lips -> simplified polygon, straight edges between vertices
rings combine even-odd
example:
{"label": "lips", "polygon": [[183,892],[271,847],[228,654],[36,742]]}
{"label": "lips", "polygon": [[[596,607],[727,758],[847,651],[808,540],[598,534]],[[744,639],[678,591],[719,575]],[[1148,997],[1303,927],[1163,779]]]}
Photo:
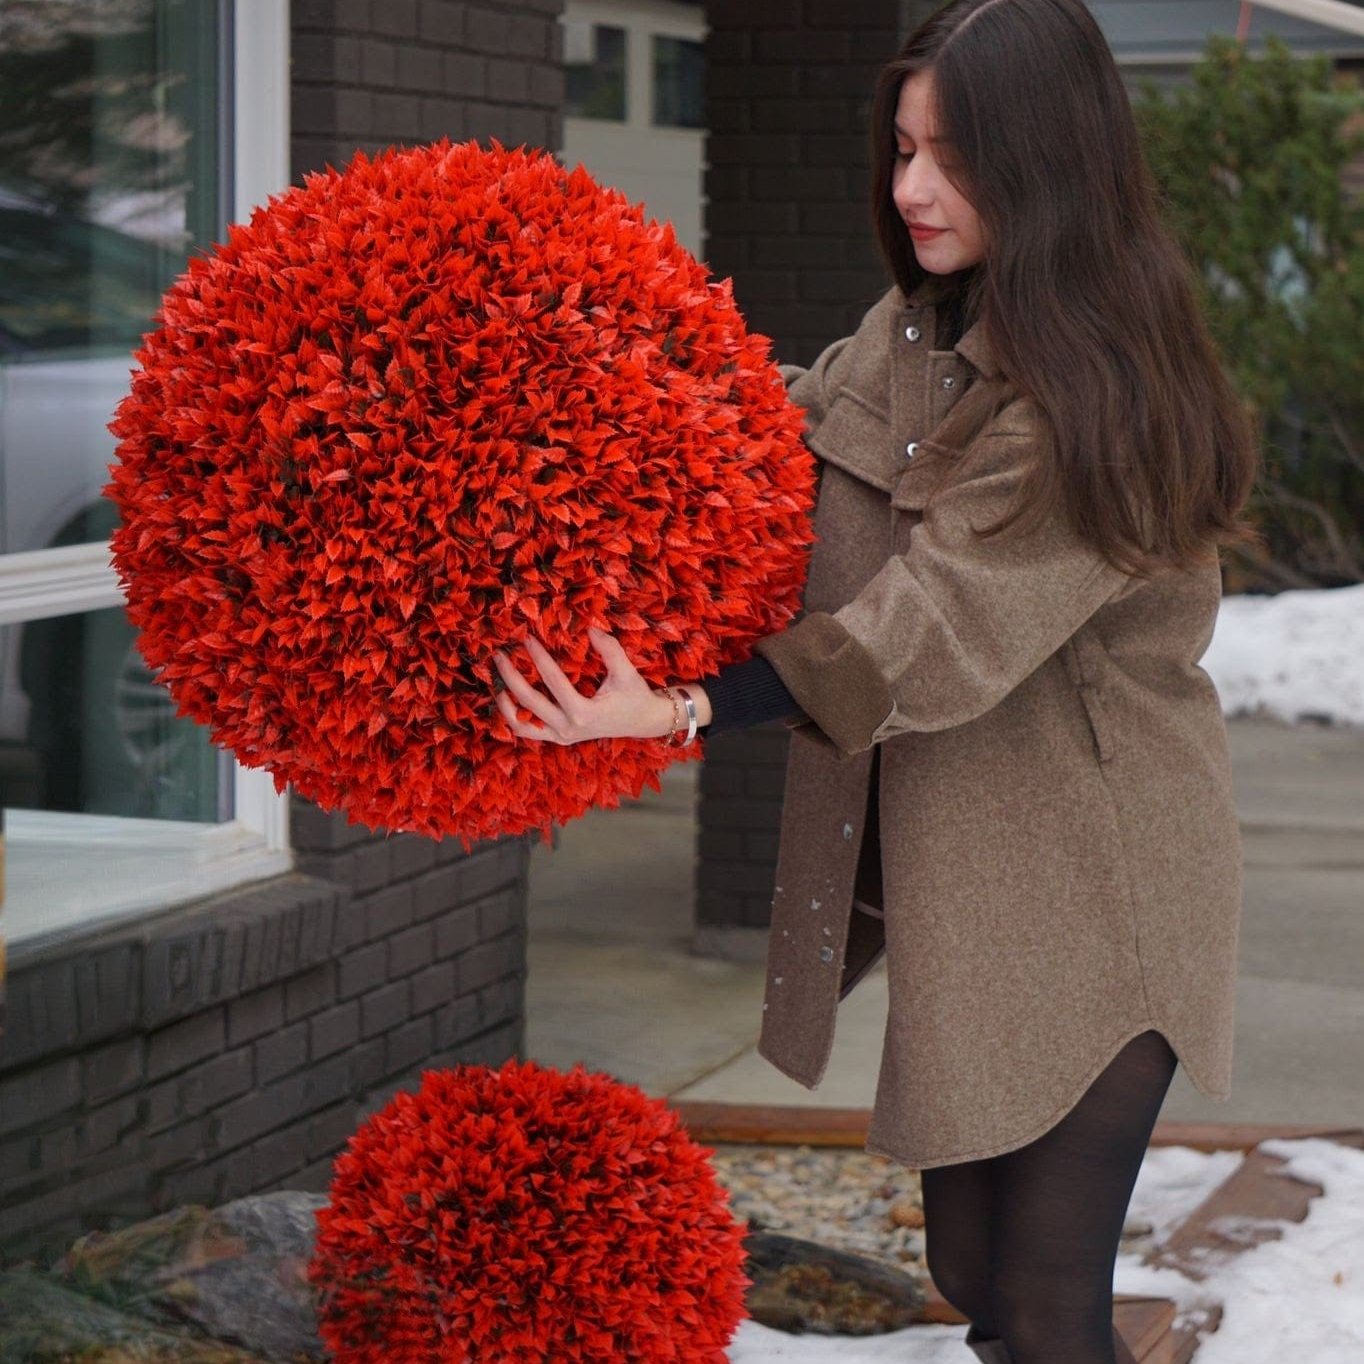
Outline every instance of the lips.
{"label": "lips", "polygon": [[944,228],[934,228],[910,223],[908,225],[911,235],[917,238],[932,238],[942,234],[948,229]]}

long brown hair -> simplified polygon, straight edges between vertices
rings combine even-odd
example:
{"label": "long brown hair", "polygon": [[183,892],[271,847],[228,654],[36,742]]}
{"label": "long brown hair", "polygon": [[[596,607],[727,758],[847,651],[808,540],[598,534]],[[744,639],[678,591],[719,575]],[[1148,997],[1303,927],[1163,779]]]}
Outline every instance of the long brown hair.
{"label": "long brown hair", "polygon": [[878,76],[871,121],[872,211],[881,252],[906,296],[931,276],[918,263],[905,226],[891,199],[895,112],[903,79],[914,71],[933,70],[937,133],[949,139],[951,158],[945,172],[981,218],[986,251],[980,264],[935,281],[959,327],[980,320],[1011,397],[1029,396],[1044,415],[1042,448],[1009,515],[985,533],[998,534],[1026,511],[1035,519],[1063,507],[1073,526],[1118,568],[1147,578],[1158,567],[1190,568],[1215,556],[1220,544],[1260,542],[1259,532],[1239,517],[1260,470],[1255,422],[1231,385],[1199,306],[1192,266],[1159,214],[1157,187],[1143,154],[1126,89],[1103,33],[1083,0],[951,0],[916,29]]}

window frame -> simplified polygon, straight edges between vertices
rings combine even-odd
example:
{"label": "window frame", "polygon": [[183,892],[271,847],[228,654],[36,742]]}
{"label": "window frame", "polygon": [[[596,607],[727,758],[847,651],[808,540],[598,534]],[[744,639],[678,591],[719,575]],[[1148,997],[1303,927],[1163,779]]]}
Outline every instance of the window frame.
{"label": "window frame", "polygon": [[[223,0],[219,8],[221,87],[230,106],[219,123],[219,174],[231,222],[247,222],[253,209],[290,184],[290,8],[273,0]],[[154,840],[163,847],[168,839],[180,841],[196,873],[186,887],[193,898],[285,873],[294,867],[289,835],[288,788],[277,794],[269,771],[244,767],[232,758],[231,818],[211,824],[159,820],[165,835]],[[0,626],[127,605],[105,540],[34,551],[0,554]],[[117,825],[111,816],[15,810],[10,853],[14,857],[21,825],[31,825],[42,843],[65,824],[75,832],[81,820],[99,837]],[[93,906],[88,922],[99,924],[152,906]],[[58,924],[54,932],[68,934],[80,925]],[[126,826],[133,831],[148,821],[130,820]],[[164,896],[152,903],[165,908]]]}

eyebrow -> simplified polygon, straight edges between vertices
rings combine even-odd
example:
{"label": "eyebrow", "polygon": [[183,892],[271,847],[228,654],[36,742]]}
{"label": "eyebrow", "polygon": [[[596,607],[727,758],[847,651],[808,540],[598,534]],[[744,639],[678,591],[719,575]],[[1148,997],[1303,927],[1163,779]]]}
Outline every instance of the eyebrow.
{"label": "eyebrow", "polygon": [[[896,122],[893,126],[895,132],[899,133],[903,136],[912,139],[913,135]],[[945,143],[950,140],[945,137],[934,136],[928,140],[934,143]]]}

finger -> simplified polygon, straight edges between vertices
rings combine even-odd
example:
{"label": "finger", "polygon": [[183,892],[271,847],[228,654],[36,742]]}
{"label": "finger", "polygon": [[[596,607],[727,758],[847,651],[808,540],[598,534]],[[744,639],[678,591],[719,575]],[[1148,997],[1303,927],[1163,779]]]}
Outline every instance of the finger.
{"label": "finger", "polygon": [[634,666],[623,646],[616,637],[595,627],[589,627],[589,637],[594,646],[607,663],[609,673],[624,669],[635,671]]}
{"label": "finger", "polygon": [[565,718],[556,707],[524,678],[511,660],[500,654],[494,654],[497,665],[507,687],[514,697],[552,728],[560,728]]}
{"label": "finger", "polygon": [[533,634],[526,638],[526,646],[542,678],[566,714],[586,699],[574,687],[545,647]]}
{"label": "finger", "polygon": [[495,695],[496,704],[516,736],[543,741],[553,737],[547,729],[531,726],[519,719],[516,714],[514,704],[506,690]]}

